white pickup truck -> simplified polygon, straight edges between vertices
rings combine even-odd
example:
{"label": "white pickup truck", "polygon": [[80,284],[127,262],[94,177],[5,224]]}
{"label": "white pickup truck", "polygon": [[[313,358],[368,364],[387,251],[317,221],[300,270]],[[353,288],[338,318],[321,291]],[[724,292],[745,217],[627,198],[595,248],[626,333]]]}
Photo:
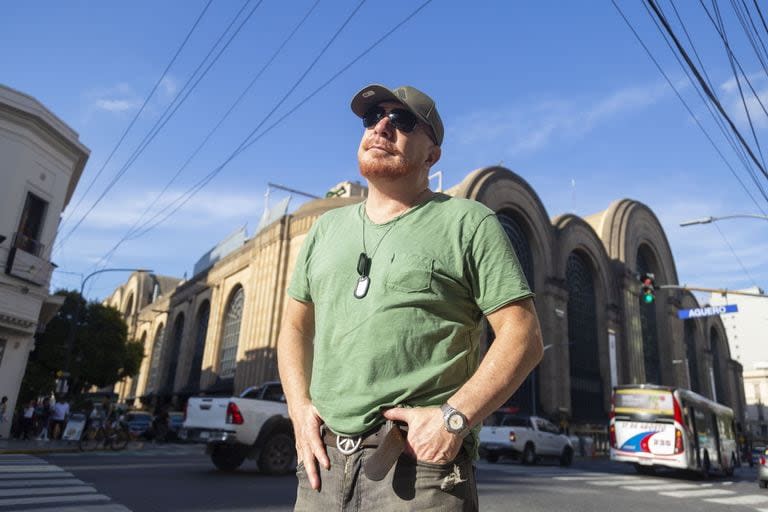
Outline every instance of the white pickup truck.
{"label": "white pickup truck", "polygon": [[569,466],[572,462],[574,450],[570,439],[564,435],[549,421],[541,417],[494,413],[480,430],[480,455],[492,463],[497,462],[500,456],[508,456],[516,459],[520,459],[523,464],[534,464],[543,457],[551,457],[558,458],[561,466]]}
{"label": "white pickup truck", "polygon": [[261,471],[268,474],[284,474],[294,469],[296,457],[294,437],[281,384],[277,382],[268,382],[256,387],[247,388],[239,397],[224,398],[208,397],[193,397],[188,400],[185,419],[178,437],[189,442],[206,443],[206,451],[217,468],[224,471],[235,471],[247,458],[256,460]]}

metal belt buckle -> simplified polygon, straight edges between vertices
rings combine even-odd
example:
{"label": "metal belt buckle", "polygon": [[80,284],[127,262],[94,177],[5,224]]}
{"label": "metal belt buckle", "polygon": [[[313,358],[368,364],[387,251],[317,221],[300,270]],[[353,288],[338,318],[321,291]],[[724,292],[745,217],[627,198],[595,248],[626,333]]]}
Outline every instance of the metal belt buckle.
{"label": "metal belt buckle", "polygon": [[362,440],[362,436],[350,437],[336,435],[336,445],[338,450],[343,454],[348,456],[356,452],[360,446]]}

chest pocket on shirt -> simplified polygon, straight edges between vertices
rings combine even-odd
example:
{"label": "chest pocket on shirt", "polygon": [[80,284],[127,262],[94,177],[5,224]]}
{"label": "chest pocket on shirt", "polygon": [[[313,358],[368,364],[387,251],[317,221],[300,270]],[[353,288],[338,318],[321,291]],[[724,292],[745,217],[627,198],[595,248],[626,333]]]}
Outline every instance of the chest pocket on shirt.
{"label": "chest pocket on shirt", "polygon": [[417,255],[404,253],[398,253],[393,256],[386,282],[388,288],[404,292],[415,292],[426,291],[430,289],[432,282],[432,276],[434,264],[434,260]]}

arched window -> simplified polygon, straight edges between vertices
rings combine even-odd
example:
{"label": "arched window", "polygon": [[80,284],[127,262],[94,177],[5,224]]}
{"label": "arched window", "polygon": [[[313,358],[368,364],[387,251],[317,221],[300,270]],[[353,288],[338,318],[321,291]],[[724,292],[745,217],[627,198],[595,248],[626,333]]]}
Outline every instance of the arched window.
{"label": "arched window", "polygon": [[710,349],[712,356],[712,367],[714,384],[714,388],[713,390],[715,394],[713,398],[720,403],[726,404],[728,400],[723,389],[721,374],[720,345],[720,338],[716,329],[713,326],[710,330]]}
{"label": "arched window", "polygon": [[697,354],[695,340],[695,325],[691,319],[684,322],[684,332],[688,376],[690,389],[697,393],[701,393],[699,378]]}
{"label": "arched window", "polygon": [[225,315],[220,348],[219,367],[219,377],[224,378],[229,378],[234,377],[236,365],[236,360],[240,331],[244,301],[244,292],[243,288],[239,286],[231,296]]}
{"label": "arched window", "polygon": [[[131,398],[135,398],[137,391],[139,379],[139,374],[131,376],[132,379],[130,395]],[[145,346],[146,342],[147,335],[146,331],[143,332],[141,337],[140,342],[142,348]]]}
{"label": "arched window", "polygon": [[145,394],[156,391],[158,380],[159,367],[162,360],[163,345],[164,339],[164,325],[161,323],[156,332],[154,339],[147,384]]}
{"label": "arched window", "polygon": [[184,313],[179,313],[175,321],[172,336],[169,356],[168,369],[162,390],[172,395],[173,390],[178,363],[180,348],[182,340],[185,320]]}
{"label": "arched window", "polygon": [[530,288],[534,292],[534,269],[533,258],[531,248],[527,237],[517,221],[511,215],[502,212],[497,215],[498,219],[509,239],[514,249]]}
{"label": "arched window", "polygon": [[[650,304],[645,304],[640,296],[638,296],[642,334],[643,346],[643,353],[645,372],[645,379],[646,383],[661,384],[659,347],[658,336],[656,311],[655,302]],[[637,271],[640,275],[647,273],[655,273],[655,269],[651,268],[652,255],[648,255],[649,249],[645,246],[641,246],[638,251],[637,258]]]}
{"label": "arched window", "polygon": [[603,386],[600,370],[594,277],[591,266],[581,254],[573,251],[568,258],[566,266],[566,279],[568,290],[568,329],[572,416],[575,421],[604,421],[606,416],[604,411]]}
{"label": "arched window", "polygon": [[128,318],[133,312],[134,302],[134,297],[133,293],[131,293],[127,301],[125,310],[124,311],[124,318]]}
{"label": "arched window", "polygon": [[194,351],[188,381],[188,387],[192,389],[199,389],[202,364],[205,348],[210,312],[210,302],[206,300],[200,307],[197,314]]}
{"label": "arched window", "polygon": [[[534,290],[534,266],[532,252],[527,235],[512,213],[500,212],[497,217],[514,250],[530,288]],[[511,398],[506,402],[510,406],[519,408],[521,412],[532,414],[537,412],[539,400],[537,396],[538,387],[538,366],[529,375]],[[490,344],[495,336],[489,327],[488,338]]]}

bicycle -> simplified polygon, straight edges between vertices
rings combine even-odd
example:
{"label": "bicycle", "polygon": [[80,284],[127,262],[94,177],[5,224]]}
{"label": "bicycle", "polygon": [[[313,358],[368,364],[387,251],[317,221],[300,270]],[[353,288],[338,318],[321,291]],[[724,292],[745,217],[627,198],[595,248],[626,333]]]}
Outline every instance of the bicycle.
{"label": "bicycle", "polygon": [[121,419],[113,422],[107,422],[103,425],[94,423],[87,428],[83,433],[79,442],[79,449],[82,451],[91,451],[101,447],[105,449],[108,447],[114,451],[123,450],[127,445],[130,437],[127,426]]}

